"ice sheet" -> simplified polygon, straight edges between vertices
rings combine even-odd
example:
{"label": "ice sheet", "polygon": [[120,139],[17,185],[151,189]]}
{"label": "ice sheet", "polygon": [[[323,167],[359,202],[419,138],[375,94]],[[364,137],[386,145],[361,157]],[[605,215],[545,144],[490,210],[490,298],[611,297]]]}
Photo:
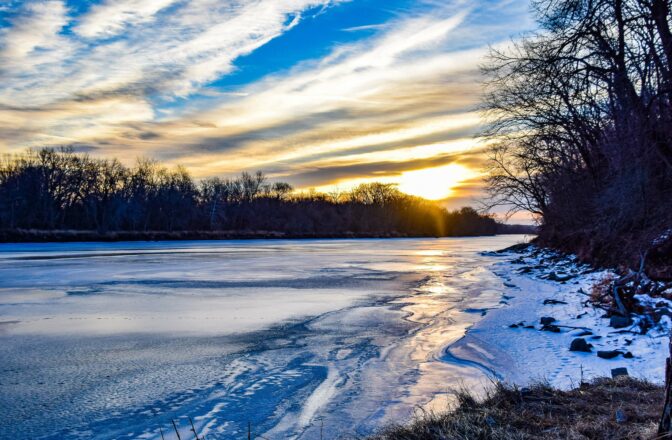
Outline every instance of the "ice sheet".
{"label": "ice sheet", "polygon": [[187,436],[187,417],[192,417],[199,433],[215,439],[245,434],[249,421],[255,433],[271,438],[313,439],[321,428],[326,440],[345,434],[367,434],[388,422],[408,418],[418,406],[442,406],[450,386],[485,384],[488,372],[482,365],[444,357],[446,348],[460,339],[468,328],[483,318],[483,312],[497,308],[505,287],[491,267],[499,259],[482,253],[522,241],[522,236],[458,239],[308,240],[0,245],[0,437],[65,439],[72,438],[160,438],[159,427],[167,431],[173,418]]}

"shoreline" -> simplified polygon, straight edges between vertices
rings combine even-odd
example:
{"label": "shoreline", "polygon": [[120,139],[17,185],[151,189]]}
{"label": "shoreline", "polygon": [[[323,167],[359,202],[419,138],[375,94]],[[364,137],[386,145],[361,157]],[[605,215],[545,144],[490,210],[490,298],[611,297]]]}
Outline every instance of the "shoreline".
{"label": "shoreline", "polygon": [[127,231],[102,232],[81,230],[30,230],[19,229],[15,230],[0,230],[0,244],[27,243],[65,243],[147,241],[153,241],[236,240],[308,239],[361,239],[426,238],[493,237],[499,235],[522,235],[517,232],[507,232],[489,235],[457,235],[445,236],[404,234],[395,232],[365,233],[358,233],[354,232],[329,234],[315,233],[288,233],[269,231]]}
{"label": "shoreline", "polygon": [[[604,269],[595,269],[577,262],[576,258],[533,247],[541,255],[533,256],[531,252],[499,252],[503,260],[494,264],[493,270],[502,280],[504,288],[500,307],[486,311],[484,318],[468,329],[463,338],[445,349],[446,356],[477,364],[480,368],[505,382],[523,386],[541,381],[559,389],[571,389],[586,380],[602,377],[610,377],[614,368],[626,367],[630,376],[663,384],[668,340],[672,322],[667,315],[645,335],[636,334],[637,316],[631,328],[617,330],[609,326],[609,320],[604,315],[604,311],[589,304],[587,294],[593,285],[612,272]],[[590,352],[570,351],[570,345],[577,338],[583,338],[592,346]],[[598,358],[597,351],[620,351],[618,355],[610,359]],[[639,300],[651,303],[665,302],[672,307],[672,301],[644,296]],[[555,319],[552,325],[544,326],[539,321],[544,317]]]}
{"label": "shoreline", "polygon": [[[423,440],[431,438],[484,438],[503,439],[628,438],[650,439],[659,438],[659,425],[665,399],[665,380],[669,338],[672,327],[672,285],[667,284],[667,291],[636,294],[636,300],[647,311],[630,314],[630,325],[613,324],[599,303],[593,304],[595,294],[591,289],[595,284],[615,276],[614,270],[596,269],[580,262],[577,257],[532,245],[514,247],[486,254],[502,258],[488,267],[502,282],[500,306],[482,310],[483,318],[467,329],[463,337],[444,349],[443,361],[470,364],[490,376],[492,382],[481,389],[464,387],[454,390],[455,402],[442,411],[423,413],[404,423],[388,425],[367,440]],[[576,351],[576,340],[588,343]],[[652,320],[651,310],[657,315]]]}

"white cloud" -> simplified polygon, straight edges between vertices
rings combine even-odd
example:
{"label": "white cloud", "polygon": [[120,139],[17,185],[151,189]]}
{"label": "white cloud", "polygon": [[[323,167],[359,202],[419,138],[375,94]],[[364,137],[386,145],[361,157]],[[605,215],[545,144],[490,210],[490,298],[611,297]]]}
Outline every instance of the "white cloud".
{"label": "white cloud", "polygon": [[[210,0],[175,1],[171,0],[107,0],[77,18],[70,17],[62,1],[30,2],[0,35],[3,81],[0,85],[0,107],[13,108],[25,115],[32,110],[33,116],[17,117],[27,125],[0,132],[0,145],[15,149],[43,142],[43,137],[34,133],[48,134],[53,127],[64,126],[61,111],[51,111],[68,106],[71,112],[80,114],[82,124],[88,130],[75,132],[93,134],[97,129],[100,136],[119,130],[120,121],[133,122],[147,122],[156,115],[154,111],[129,111],[122,105],[110,105],[107,116],[90,110],[98,104],[127,99],[132,107],[152,108],[154,99],[168,100],[187,97],[208,83],[231,71],[236,58],[250,53],[299,23],[302,12],[309,8],[331,4],[332,0],[238,0],[225,2]],[[61,30],[71,21],[76,22],[75,33],[60,34]],[[158,19],[158,14],[172,6],[175,11]]]}
{"label": "white cloud", "polygon": [[144,23],[151,21],[158,12],[176,2],[176,0],[108,0],[101,4],[94,5],[86,15],[79,19],[79,23],[76,27],[76,32],[81,35],[88,38],[113,36],[123,31],[127,27]]}
{"label": "white cloud", "polygon": [[67,24],[66,9],[62,1],[51,0],[44,2],[27,3],[18,16],[11,21],[11,27],[5,28],[0,36],[2,60],[6,63],[24,59],[38,49],[51,49],[59,44],[60,39],[57,35],[62,28]]}

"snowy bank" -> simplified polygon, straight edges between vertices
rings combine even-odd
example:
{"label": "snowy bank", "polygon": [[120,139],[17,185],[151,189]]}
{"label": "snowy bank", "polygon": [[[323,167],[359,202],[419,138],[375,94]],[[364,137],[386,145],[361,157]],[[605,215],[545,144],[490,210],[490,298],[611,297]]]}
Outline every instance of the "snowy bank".
{"label": "snowy bank", "polygon": [[[503,279],[504,291],[500,308],[488,311],[485,317],[474,325],[461,340],[447,349],[447,355],[479,364],[491,371],[496,378],[519,385],[546,380],[551,386],[568,389],[594,377],[610,377],[613,369],[625,367],[631,376],[659,383],[664,381],[665,363],[670,325],[670,316],[664,316],[645,334],[640,334],[637,316],[626,327],[612,328],[604,310],[595,307],[588,302],[592,286],[613,273],[606,270],[596,270],[578,263],[576,259],[533,247],[498,253],[503,261],[495,263],[494,272]],[[638,299],[643,303],[670,303],[666,300],[639,295]],[[582,338],[585,342],[575,343],[575,347],[588,351],[569,351],[573,341]]]}

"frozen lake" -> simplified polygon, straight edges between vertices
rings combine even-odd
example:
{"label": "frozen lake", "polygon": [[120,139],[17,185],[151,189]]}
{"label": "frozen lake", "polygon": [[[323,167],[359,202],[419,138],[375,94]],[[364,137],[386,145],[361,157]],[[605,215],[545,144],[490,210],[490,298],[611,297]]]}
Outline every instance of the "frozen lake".
{"label": "frozen lake", "polygon": [[489,309],[499,307],[504,285],[490,269],[496,258],[480,254],[524,241],[522,235],[478,238],[366,240],[304,240],[0,245],[0,438],[63,439],[161,438],[159,429],[173,439],[171,418],[179,425],[183,439],[193,439],[187,417],[192,418],[199,436],[211,439],[246,438],[248,422],[254,434],[271,439],[311,439],[352,434],[368,434],[387,422],[407,420],[417,408],[443,408],[451,386],[480,386],[485,383],[486,373],[478,364],[459,361],[446,354],[446,348],[455,341]]}

